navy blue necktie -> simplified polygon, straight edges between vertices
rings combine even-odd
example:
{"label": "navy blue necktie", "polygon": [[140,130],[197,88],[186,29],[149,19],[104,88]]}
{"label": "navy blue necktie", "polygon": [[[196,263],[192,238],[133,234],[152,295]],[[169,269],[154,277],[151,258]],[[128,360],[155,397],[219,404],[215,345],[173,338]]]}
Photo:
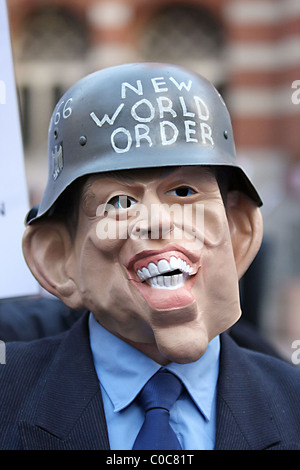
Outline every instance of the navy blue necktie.
{"label": "navy blue necktie", "polygon": [[146,384],[140,393],[137,399],[145,411],[145,419],[143,424],[133,446],[133,450],[180,450],[181,447],[175,434],[169,423],[169,411],[179,397],[182,391],[182,383],[173,374],[165,370],[159,370]]}

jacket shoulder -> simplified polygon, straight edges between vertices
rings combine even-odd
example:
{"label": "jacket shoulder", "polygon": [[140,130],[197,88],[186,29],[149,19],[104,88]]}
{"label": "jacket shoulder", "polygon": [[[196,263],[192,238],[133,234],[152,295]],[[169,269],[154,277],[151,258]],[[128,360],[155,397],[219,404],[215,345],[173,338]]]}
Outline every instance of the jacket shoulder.
{"label": "jacket shoulder", "polygon": [[267,353],[249,349],[238,345],[228,334],[225,333],[221,335],[221,361],[224,365],[225,361],[234,373],[234,370],[239,371],[241,367],[250,372],[255,376],[268,378],[267,383],[278,382],[278,385],[286,382],[281,380],[283,376],[287,378],[290,377],[291,382],[287,382],[291,384],[294,383],[298,385],[300,378],[300,368],[279,357]]}
{"label": "jacket shoulder", "polygon": [[6,343],[6,359],[5,364],[0,364],[0,448],[7,448],[7,444],[3,447],[4,443],[9,442],[9,448],[14,449],[19,447],[17,425],[18,421],[22,419],[23,411],[26,407],[28,413],[33,414],[39,398],[40,392],[45,385],[47,372],[52,362],[56,352],[61,342],[63,334],[58,336],[29,342]]}
{"label": "jacket shoulder", "polygon": [[224,405],[223,410],[227,409],[239,421],[245,435],[249,435],[250,427],[256,422],[256,430],[260,429],[261,434],[264,428],[269,435],[271,429],[276,429],[277,434],[283,448],[299,448],[300,436],[300,369],[284,360],[262,353],[240,347],[227,335],[223,333],[221,344],[220,370],[219,381],[219,399]]}
{"label": "jacket shoulder", "polygon": [[65,334],[60,335],[27,342],[16,342],[6,343],[6,357],[5,364],[0,366],[0,378],[1,382],[0,395],[0,403],[7,394],[11,395],[15,393],[19,396],[28,392],[29,389],[42,379],[52,361],[55,354]]}

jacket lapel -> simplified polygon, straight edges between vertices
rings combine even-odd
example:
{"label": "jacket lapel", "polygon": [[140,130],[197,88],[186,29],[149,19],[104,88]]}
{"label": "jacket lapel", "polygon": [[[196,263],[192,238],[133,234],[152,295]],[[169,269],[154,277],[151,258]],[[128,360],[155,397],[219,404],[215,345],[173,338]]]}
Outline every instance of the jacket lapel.
{"label": "jacket lapel", "polygon": [[226,333],[221,335],[220,374],[218,384],[217,413],[217,429],[215,449],[222,450],[259,450],[280,448],[280,436],[273,420],[272,413],[268,403],[268,394],[272,393],[262,377],[242,348],[238,347]]}
{"label": "jacket lapel", "polygon": [[41,386],[36,399],[38,403],[35,415],[32,419],[20,422],[19,427],[24,449],[76,449],[80,450],[89,449],[109,449],[109,444],[100,388],[94,368],[89,342],[87,315],[84,315],[64,337],[58,349],[48,373],[47,378]]}

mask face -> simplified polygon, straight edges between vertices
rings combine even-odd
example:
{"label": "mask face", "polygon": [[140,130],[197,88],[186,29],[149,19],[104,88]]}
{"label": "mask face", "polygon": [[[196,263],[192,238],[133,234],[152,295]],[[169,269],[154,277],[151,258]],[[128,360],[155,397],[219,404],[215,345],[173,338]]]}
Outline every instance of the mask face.
{"label": "mask face", "polygon": [[138,170],[90,176],[84,185],[82,192],[77,233],[73,246],[74,277],[82,303],[104,327],[161,363],[172,361],[183,363],[195,361],[203,355],[211,339],[231,326],[240,316],[238,280],[226,212],[215,176],[209,169],[202,167],[180,167],[176,168]]}

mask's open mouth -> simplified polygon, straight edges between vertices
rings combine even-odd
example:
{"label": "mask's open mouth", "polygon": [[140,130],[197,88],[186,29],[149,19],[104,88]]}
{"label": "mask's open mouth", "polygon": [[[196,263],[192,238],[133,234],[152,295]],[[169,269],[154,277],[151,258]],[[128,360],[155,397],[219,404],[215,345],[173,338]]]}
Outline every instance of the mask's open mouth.
{"label": "mask's open mouth", "polygon": [[183,247],[179,247],[174,245],[169,245],[163,249],[158,251],[150,250],[144,251],[137,254],[129,261],[127,267],[129,278],[150,306],[157,310],[172,311],[192,304],[195,300],[191,290],[201,266],[200,253],[190,252]]}

